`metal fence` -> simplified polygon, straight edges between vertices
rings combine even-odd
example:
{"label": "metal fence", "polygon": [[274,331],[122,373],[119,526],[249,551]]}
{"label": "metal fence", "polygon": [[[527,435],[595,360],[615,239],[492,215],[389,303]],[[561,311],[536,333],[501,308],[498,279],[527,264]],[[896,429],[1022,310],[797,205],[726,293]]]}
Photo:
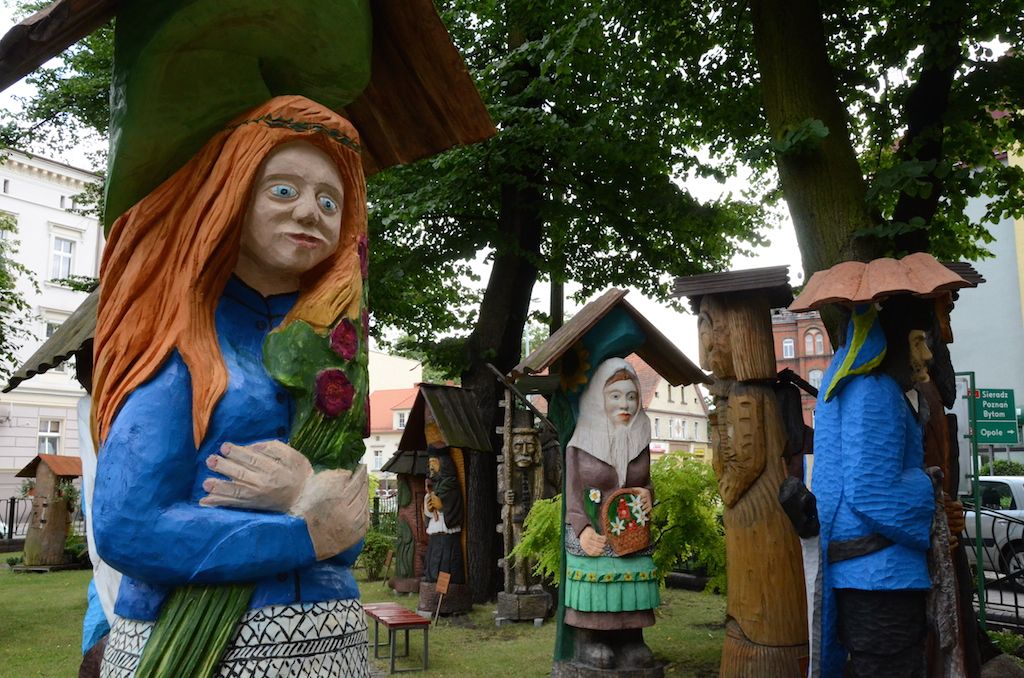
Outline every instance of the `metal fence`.
{"label": "metal fence", "polygon": [[966,508],[967,534],[974,539],[966,544],[968,561],[977,573],[979,561],[983,575],[978,580],[983,586],[975,586],[975,604],[979,614],[989,628],[1013,630],[1024,633],[1024,520],[1006,512],[983,507],[980,512],[980,533],[978,529],[972,503],[964,502]]}
{"label": "metal fence", "polygon": [[391,537],[397,537],[397,515],[398,511],[397,496],[393,495],[389,497],[384,497],[378,496],[373,498],[371,509],[371,527],[375,530]]}
{"label": "metal fence", "polygon": [[[22,539],[27,535],[32,513],[33,497],[12,497],[0,501],[0,540]],[[85,535],[85,520],[80,506],[76,506],[71,518],[69,534]]]}
{"label": "metal fence", "polygon": [[0,539],[17,539],[24,538],[27,533],[32,509],[32,499],[28,497],[11,497],[0,502]]}

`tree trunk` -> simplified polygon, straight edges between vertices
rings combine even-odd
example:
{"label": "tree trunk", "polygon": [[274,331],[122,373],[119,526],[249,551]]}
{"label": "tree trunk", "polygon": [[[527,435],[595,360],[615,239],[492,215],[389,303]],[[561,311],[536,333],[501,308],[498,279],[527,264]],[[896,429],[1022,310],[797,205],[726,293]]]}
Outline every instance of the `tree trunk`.
{"label": "tree trunk", "polygon": [[[964,58],[961,43],[964,36],[966,4],[959,0],[934,0],[929,6],[927,34],[934,38],[925,45],[921,59],[922,70],[908,97],[904,111],[907,133],[901,142],[899,154],[902,160],[940,161],[943,156],[944,115],[948,111],[950,94],[955,75]],[[934,216],[943,192],[943,182],[933,171],[924,180],[931,186],[930,192],[926,196],[901,194],[894,211],[893,221],[907,223],[916,216],[926,221],[924,227],[896,236],[896,248],[909,252],[929,251],[929,226]]]}
{"label": "tree trunk", "polygon": [[474,603],[482,603],[493,598],[499,583],[498,560],[502,554],[496,530],[498,520],[496,455],[502,446],[496,432],[501,412],[497,406],[503,391],[485,363],[491,363],[506,374],[521,358],[521,344],[537,270],[528,257],[539,256],[542,231],[540,208],[541,196],[532,176],[526,187],[507,185],[502,188],[500,217],[504,232],[510,240],[496,255],[480,310],[479,318],[468,342],[470,367],[462,376],[462,385],[474,389],[482,419],[492,440],[493,454],[472,454],[468,456],[467,486],[474,489],[468,500],[467,520],[471,544],[467,548],[467,566]]}
{"label": "tree trunk", "polygon": [[776,156],[783,191],[794,222],[806,276],[845,260],[868,260],[879,255],[879,246],[865,238],[853,238],[856,230],[876,225],[866,201],[866,183],[849,136],[846,112],[838,96],[833,72],[827,56],[824,32],[819,5],[815,0],[752,0],[755,47],[759,65],[765,113],[773,136],[776,140],[805,121],[813,119],[823,121],[829,133],[816,147],[799,152],[780,153]]}

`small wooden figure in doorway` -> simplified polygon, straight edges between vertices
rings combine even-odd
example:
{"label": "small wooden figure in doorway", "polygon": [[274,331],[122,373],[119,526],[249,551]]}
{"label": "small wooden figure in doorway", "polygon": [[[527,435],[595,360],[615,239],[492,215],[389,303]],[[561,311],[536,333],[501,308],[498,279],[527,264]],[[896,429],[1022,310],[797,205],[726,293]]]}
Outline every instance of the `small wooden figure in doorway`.
{"label": "small wooden figure in doorway", "polygon": [[435,447],[430,450],[428,478],[423,510],[427,523],[428,546],[424,564],[423,582],[436,583],[440,572],[450,573],[450,584],[465,584],[465,570],[462,546],[462,527],[464,519],[464,507],[461,487],[454,463],[446,447]]}
{"label": "small wooden figure in doorway", "polygon": [[599,669],[631,670],[654,667],[655,659],[643,640],[642,629],[655,624],[654,611],[660,600],[648,523],[652,506],[650,467],[650,421],[640,405],[638,377],[632,367],[623,359],[613,358],[600,364],[580,398],[579,420],[566,451],[565,623],[577,629],[576,662]]}

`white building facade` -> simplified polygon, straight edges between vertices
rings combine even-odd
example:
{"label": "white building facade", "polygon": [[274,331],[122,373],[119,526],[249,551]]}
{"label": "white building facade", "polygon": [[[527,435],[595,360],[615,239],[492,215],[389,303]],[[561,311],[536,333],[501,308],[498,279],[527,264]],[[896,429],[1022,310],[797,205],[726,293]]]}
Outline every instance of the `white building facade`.
{"label": "white building facade", "polygon": [[[18,354],[19,361],[25,361],[87,296],[52,281],[71,276],[97,277],[104,241],[102,230],[96,219],[74,213],[75,196],[100,179],[96,174],[37,156],[8,151],[6,162],[0,166],[0,212],[12,218],[17,230],[3,236],[17,240],[15,259],[31,271],[38,289],[25,276],[19,280],[18,289],[30,305],[32,339],[23,345]],[[24,382],[11,393],[0,394],[0,499],[17,494],[21,484],[13,475],[40,453],[78,455],[77,401],[85,394],[74,378],[74,364],[66,364]]]}

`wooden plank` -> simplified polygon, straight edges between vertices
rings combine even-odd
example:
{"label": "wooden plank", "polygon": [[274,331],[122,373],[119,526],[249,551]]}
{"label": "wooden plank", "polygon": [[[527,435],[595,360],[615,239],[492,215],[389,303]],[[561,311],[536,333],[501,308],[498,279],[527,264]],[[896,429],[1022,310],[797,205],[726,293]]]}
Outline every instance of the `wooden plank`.
{"label": "wooden plank", "polygon": [[57,0],[13,27],[0,40],[0,91],[7,88],[111,19],[122,0]]}

